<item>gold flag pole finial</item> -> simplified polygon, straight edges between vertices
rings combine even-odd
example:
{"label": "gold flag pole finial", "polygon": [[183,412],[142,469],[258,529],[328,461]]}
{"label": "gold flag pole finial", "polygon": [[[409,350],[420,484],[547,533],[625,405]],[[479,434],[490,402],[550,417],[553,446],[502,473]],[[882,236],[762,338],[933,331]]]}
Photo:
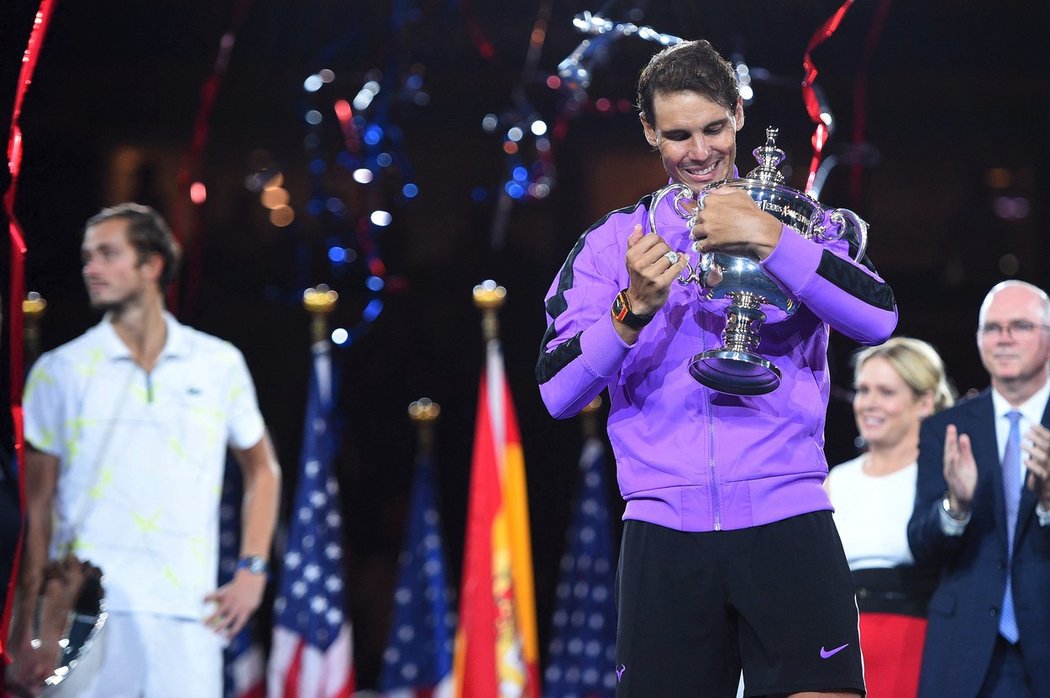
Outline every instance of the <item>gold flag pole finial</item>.
{"label": "gold flag pole finial", "polygon": [[417,426],[420,454],[425,456],[431,454],[433,445],[433,428],[440,414],[440,405],[428,398],[423,397],[409,404],[408,411],[409,417]]}
{"label": "gold flag pole finial", "polygon": [[482,329],[485,341],[498,339],[499,333],[498,311],[505,302],[506,289],[492,280],[486,280],[474,287],[473,296],[475,306],[483,311]]}
{"label": "gold flag pole finial", "polygon": [[41,338],[40,321],[45,312],[47,304],[45,299],[37,292],[29,291],[22,303],[22,308],[24,319],[24,333],[23,342],[25,353],[25,366],[31,366],[39,355],[41,346]]}
{"label": "gold flag pole finial", "polygon": [[303,306],[312,315],[311,334],[313,343],[324,341],[328,336],[327,317],[334,309],[338,299],[338,293],[324,284],[320,284],[316,287],[305,289],[303,296]]}

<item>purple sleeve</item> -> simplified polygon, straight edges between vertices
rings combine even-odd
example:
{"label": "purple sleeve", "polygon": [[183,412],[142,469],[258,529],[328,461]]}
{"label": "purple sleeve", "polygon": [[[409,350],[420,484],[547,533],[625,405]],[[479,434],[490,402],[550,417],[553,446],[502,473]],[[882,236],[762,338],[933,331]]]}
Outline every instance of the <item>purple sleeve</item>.
{"label": "purple sleeve", "polygon": [[849,256],[846,242],[835,242],[825,246],[806,239],[792,229],[784,226],[781,239],[773,251],[761,264],[766,273],[834,329],[863,344],[879,344],[890,337],[897,324],[897,309],[892,291],[870,266],[855,262]]}
{"label": "purple sleeve", "polygon": [[546,301],[548,328],[544,336],[536,369],[536,376],[542,398],[549,412],[556,418],[566,418],[574,416],[595,398],[615,377],[630,348],[616,332],[610,312],[613,299],[619,290],[624,272],[614,268],[605,268],[615,260],[623,260],[617,248],[593,249],[602,246],[584,235],[569,256],[547,294]]}

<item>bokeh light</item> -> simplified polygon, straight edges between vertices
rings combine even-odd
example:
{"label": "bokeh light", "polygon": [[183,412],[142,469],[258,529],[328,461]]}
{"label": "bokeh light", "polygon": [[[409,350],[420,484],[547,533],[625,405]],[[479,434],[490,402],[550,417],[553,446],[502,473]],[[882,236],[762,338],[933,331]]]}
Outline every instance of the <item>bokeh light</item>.
{"label": "bokeh light", "polygon": [[191,201],[195,204],[199,205],[204,203],[207,198],[207,189],[205,184],[199,181],[197,181],[191,185],[189,193]]}
{"label": "bokeh light", "polygon": [[372,299],[366,306],[362,312],[362,316],[365,321],[370,322],[375,320],[383,310],[383,301],[379,299]]}
{"label": "bokeh light", "polygon": [[290,196],[287,190],[280,187],[266,188],[260,196],[260,201],[264,207],[273,210],[287,205],[290,200]]}
{"label": "bokeh light", "polygon": [[295,217],[294,210],[288,206],[281,206],[270,211],[269,217],[271,224],[277,227],[286,227],[292,223]]}

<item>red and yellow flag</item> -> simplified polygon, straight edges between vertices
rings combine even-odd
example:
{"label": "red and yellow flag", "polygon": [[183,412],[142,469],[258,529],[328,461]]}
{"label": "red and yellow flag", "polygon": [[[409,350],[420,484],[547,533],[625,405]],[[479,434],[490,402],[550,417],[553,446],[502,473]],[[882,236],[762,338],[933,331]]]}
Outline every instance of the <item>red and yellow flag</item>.
{"label": "red and yellow flag", "polygon": [[457,698],[540,697],[534,588],[524,463],[519,430],[505,374],[499,341],[493,338],[487,342],[486,366],[481,379],[472,465],[459,619],[454,656],[455,694]]}

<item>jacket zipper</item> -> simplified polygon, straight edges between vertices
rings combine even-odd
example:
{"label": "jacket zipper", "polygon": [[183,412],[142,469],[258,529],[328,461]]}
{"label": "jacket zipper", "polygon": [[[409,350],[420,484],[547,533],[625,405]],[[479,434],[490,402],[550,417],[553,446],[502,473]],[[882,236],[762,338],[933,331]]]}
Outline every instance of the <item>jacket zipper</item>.
{"label": "jacket zipper", "polygon": [[[713,416],[713,391],[705,386],[701,386],[706,404],[706,415],[708,431],[708,461],[707,465],[709,480],[711,508],[713,519],[713,530],[718,531],[722,530],[721,521],[721,509],[717,478],[715,454],[715,426]],[[707,327],[701,321],[701,337],[702,351],[707,351]],[[696,286],[697,302],[700,295],[699,286]],[[694,307],[699,307],[699,303]]]}
{"label": "jacket zipper", "polygon": [[705,387],[704,391],[707,397],[707,414],[709,445],[708,451],[709,455],[708,466],[710,481],[710,490],[714,529],[716,531],[721,530],[721,523],[720,500],[716,476],[715,449],[715,430],[713,416],[713,406],[711,398],[712,394],[711,390]]}

